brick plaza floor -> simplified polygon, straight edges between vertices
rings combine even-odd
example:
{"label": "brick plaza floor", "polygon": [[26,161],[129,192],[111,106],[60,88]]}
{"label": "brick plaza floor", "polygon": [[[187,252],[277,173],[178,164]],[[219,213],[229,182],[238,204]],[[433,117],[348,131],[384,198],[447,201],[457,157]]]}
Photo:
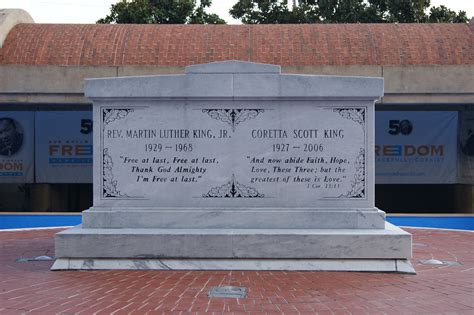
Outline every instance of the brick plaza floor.
{"label": "brick plaza floor", "polygon": [[[414,253],[413,263],[418,275],[407,275],[383,273],[333,272],[218,271],[49,271],[52,261],[34,262],[16,262],[17,258],[44,255],[54,256],[53,235],[61,229],[0,232],[0,314],[205,314],[459,314],[474,315],[474,232],[419,229],[405,229],[413,233]],[[247,286],[249,292],[246,298],[240,299],[208,298],[207,294],[210,288],[219,285]],[[429,266],[420,264],[419,260],[433,258],[440,260],[461,262],[460,266]]]}

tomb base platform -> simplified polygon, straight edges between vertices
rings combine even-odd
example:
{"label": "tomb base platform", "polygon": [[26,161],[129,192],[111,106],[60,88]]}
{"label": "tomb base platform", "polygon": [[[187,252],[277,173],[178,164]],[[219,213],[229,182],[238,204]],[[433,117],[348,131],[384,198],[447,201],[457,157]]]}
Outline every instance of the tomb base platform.
{"label": "tomb base platform", "polygon": [[265,271],[336,271],[369,272],[388,272],[414,274],[416,273],[409,260],[405,259],[102,259],[58,258],[51,269],[52,270],[152,270],[231,270],[250,271],[254,270]]}
{"label": "tomb base platform", "polygon": [[108,229],[112,228],[153,229],[157,228],[170,229],[294,229],[385,229],[385,212],[375,208],[339,209],[335,208],[317,209],[274,209],[270,208],[260,209],[175,209],[149,208],[111,208],[99,208],[95,207],[82,212],[82,228],[104,228]]}
{"label": "tomb base platform", "polygon": [[387,222],[384,229],[179,229],[151,228],[84,228],[80,226],[66,230],[57,234],[55,239],[56,261],[52,270],[86,269],[163,269],[208,270],[317,270],[340,271],[376,271],[413,273],[414,271],[408,261],[411,256],[411,235]]}

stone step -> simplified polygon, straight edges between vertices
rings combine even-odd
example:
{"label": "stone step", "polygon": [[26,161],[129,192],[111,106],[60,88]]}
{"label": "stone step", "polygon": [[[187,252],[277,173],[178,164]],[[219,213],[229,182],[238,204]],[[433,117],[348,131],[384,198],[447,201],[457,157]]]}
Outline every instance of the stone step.
{"label": "stone step", "polygon": [[385,229],[223,229],[94,229],[78,227],[61,232],[56,235],[55,244],[57,258],[177,258],[198,258],[291,259],[402,259],[411,258],[411,235],[397,227],[387,223]]}
{"label": "stone step", "polygon": [[58,258],[50,270],[107,270],[111,269],[126,270],[259,270],[312,271],[336,271],[375,272],[392,272],[414,274],[416,273],[409,260],[405,259],[92,259],[70,258]]}
{"label": "stone step", "polygon": [[181,229],[185,228],[210,229],[261,229],[284,229],[288,228],[297,229],[383,229],[385,225],[385,213],[377,208],[353,209],[349,210],[329,209],[263,209],[241,210],[220,209],[178,210],[154,209],[142,210],[138,209],[108,210],[94,209],[83,211],[83,228],[152,228]]}

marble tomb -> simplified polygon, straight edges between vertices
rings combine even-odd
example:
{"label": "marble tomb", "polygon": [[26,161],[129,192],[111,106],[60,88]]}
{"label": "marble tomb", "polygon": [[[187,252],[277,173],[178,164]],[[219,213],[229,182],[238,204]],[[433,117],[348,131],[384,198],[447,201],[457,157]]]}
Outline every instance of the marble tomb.
{"label": "marble tomb", "polygon": [[238,61],[225,61],[186,67],[185,74],[91,79],[85,81],[85,93],[93,102],[94,134],[94,207],[83,212],[83,225],[58,233],[55,238],[56,262],[51,269],[195,269],[282,270],[332,270],[414,272],[409,262],[412,251],[410,234],[386,222],[385,213],[374,206],[374,102],[383,95],[383,78],[282,74],[279,66]]}

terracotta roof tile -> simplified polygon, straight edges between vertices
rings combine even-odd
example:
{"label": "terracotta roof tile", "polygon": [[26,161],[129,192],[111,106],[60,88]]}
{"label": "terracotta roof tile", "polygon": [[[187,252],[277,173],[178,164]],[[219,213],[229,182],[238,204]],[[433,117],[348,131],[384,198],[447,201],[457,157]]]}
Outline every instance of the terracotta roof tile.
{"label": "terracotta roof tile", "polygon": [[61,65],[143,65],[182,66],[224,60],[244,60],[290,66],[343,65],[458,64],[471,64],[474,60],[473,36],[474,30],[467,24],[344,24],[280,25],[96,25],[74,24],[19,24],[11,30],[0,52],[0,64]]}

